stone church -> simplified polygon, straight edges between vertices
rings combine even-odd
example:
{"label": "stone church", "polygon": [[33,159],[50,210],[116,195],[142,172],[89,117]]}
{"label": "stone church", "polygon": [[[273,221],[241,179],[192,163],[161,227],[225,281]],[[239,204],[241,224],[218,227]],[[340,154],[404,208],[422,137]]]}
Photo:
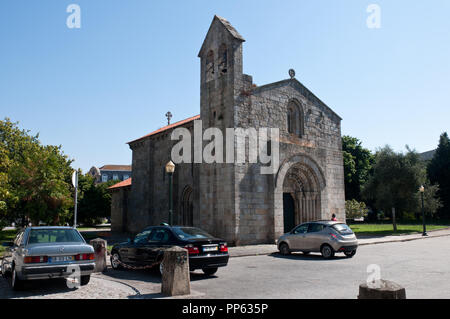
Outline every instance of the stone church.
{"label": "stone church", "polygon": [[195,121],[202,120],[203,131],[209,127],[216,127],[225,132],[225,128],[279,128],[279,166],[274,175],[260,175],[260,163],[185,163],[177,164],[173,177],[173,190],[174,224],[199,227],[218,237],[226,239],[230,245],[273,243],[281,235],[302,222],[330,218],[334,212],[339,220],[345,221],[344,175],[341,138],[341,118],[295,78],[293,69],[288,79],[260,86],[255,85],[250,75],[243,74],[243,44],[245,40],[229,22],[221,17],[215,16],[198,55],[201,67],[200,100],[200,114],[176,123],[170,124],[147,135],[128,143],[132,151],[132,164],[133,178],[112,187],[112,231],[140,232],[145,226],[168,222],[169,198],[169,178],[165,171],[165,165],[171,158],[171,149],[178,141],[171,141],[171,133],[175,128],[184,127],[192,132]]}

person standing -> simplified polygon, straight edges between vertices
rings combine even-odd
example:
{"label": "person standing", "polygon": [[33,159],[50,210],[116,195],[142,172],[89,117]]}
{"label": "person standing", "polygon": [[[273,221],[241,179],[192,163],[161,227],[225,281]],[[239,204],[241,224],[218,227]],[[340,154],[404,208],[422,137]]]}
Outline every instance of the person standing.
{"label": "person standing", "polygon": [[336,216],[335,214],[332,214],[332,219],[330,220],[334,221],[337,221]]}

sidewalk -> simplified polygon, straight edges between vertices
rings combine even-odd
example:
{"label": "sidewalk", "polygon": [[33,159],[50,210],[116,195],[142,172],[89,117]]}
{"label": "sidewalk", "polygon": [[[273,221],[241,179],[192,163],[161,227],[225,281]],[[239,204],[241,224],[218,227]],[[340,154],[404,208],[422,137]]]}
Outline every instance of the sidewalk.
{"label": "sidewalk", "polygon": [[[359,246],[379,244],[397,242],[404,242],[408,241],[432,238],[447,236],[450,236],[450,228],[446,228],[441,230],[429,231],[427,237],[423,237],[422,234],[399,235],[397,236],[372,236],[374,237],[362,236],[358,237]],[[230,257],[239,257],[250,256],[267,255],[278,252],[277,246],[274,244],[265,244],[261,245],[254,245],[234,247],[229,247],[229,251]]]}

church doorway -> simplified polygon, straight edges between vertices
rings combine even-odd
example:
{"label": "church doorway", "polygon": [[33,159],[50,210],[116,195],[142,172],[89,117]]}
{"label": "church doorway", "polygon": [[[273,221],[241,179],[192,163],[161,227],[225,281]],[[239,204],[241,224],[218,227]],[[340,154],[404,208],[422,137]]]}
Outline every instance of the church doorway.
{"label": "church doorway", "polygon": [[321,219],[321,190],[317,178],[312,170],[303,164],[298,163],[291,166],[285,176],[283,184],[283,196],[284,232],[291,231],[293,227],[302,223]]}
{"label": "church doorway", "polygon": [[186,186],[183,192],[182,197],[182,225],[185,226],[193,226],[193,204],[192,187],[188,186]]}

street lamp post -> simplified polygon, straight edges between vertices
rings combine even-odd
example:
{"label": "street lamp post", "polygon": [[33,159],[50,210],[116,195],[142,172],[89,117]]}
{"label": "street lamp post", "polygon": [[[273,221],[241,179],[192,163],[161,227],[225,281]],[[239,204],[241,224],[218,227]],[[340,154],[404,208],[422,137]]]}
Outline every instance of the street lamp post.
{"label": "street lamp post", "polygon": [[426,230],[425,216],[424,209],[424,193],[425,189],[423,185],[419,188],[420,194],[421,192],[422,209],[423,228],[423,232],[422,236],[428,236]]}
{"label": "street lamp post", "polygon": [[169,225],[173,225],[173,174],[175,170],[175,164],[171,161],[170,161],[166,164],[165,169],[166,172],[169,176]]}

